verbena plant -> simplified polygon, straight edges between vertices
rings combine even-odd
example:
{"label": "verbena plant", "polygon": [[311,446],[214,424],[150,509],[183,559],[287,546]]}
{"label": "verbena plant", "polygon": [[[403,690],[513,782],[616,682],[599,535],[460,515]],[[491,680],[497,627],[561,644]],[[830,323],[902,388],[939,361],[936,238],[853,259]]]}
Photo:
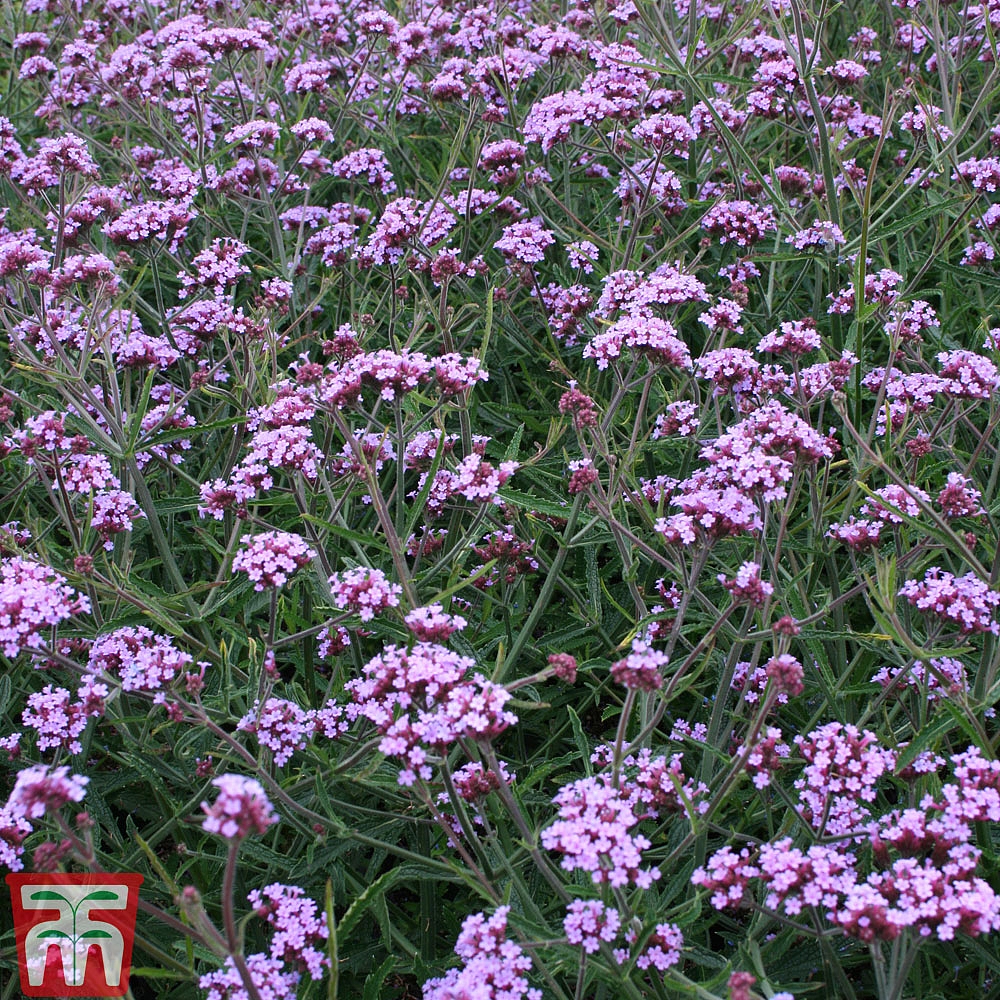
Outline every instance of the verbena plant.
{"label": "verbena plant", "polygon": [[[3,336],[0,733],[8,795],[0,814],[0,859],[9,869],[139,871],[144,877],[132,986],[135,998],[665,998],[1000,996],[996,824],[1000,820],[997,481],[1000,465],[996,233],[1000,218],[998,7],[967,2],[575,3],[439,3],[18,0],[3,6],[0,271]],[[4,997],[17,996],[13,934],[2,910]]]}

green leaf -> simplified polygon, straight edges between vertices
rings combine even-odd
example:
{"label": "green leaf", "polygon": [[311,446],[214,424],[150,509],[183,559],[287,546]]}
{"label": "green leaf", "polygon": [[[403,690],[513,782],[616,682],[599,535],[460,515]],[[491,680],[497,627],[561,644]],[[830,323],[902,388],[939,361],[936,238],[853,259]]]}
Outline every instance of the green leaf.
{"label": "green leaf", "polygon": [[569,512],[568,506],[561,504],[532,495],[523,493],[504,487],[498,491],[503,500],[528,511],[537,512],[555,517],[566,518]]}
{"label": "green leaf", "polygon": [[577,713],[571,706],[567,706],[566,709],[569,716],[574,735],[574,738],[578,748],[588,777],[592,774],[590,762],[591,750],[590,743],[585,736],[581,721]]}
{"label": "green leaf", "polygon": [[897,775],[912,764],[919,755],[933,744],[944,734],[954,727],[954,720],[947,715],[942,715],[921,730],[898,755],[895,770]]}
{"label": "green leaf", "polygon": [[4,674],[0,679],[0,717],[4,714],[5,710],[10,698],[12,684],[11,679],[9,674]]}
{"label": "green leaf", "polygon": [[385,893],[403,879],[412,878],[417,874],[413,866],[401,866],[389,870],[374,881],[353,901],[338,923],[336,930],[339,945],[344,942],[368,910],[374,906]]}
{"label": "green leaf", "polygon": [[32,893],[29,898],[32,900],[59,900],[67,903],[71,902],[65,896],[52,890],[39,890]]}
{"label": "green leaf", "polygon": [[112,938],[112,934],[106,931],[98,929],[93,929],[82,933],[79,937],[83,939]]}
{"label": "green leaf", "polygon": [[397,959],[395,955],[390,955],[380,966],[366,977],[363,991],[362,1000],[379,1000],[381,989],[389,975],[395,968],[397,964]]}
{"label": "green leaf", "polygon": [[70,938],[70,935],[60,930],[54,929],[49,929],[39,933],[38,938]]}

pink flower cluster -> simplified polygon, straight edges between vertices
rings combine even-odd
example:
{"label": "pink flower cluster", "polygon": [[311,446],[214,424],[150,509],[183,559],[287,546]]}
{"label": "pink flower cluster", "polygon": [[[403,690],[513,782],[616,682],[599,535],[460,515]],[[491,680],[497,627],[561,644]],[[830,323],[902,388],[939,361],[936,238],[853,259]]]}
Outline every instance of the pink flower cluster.
{"label": "pink flower cluster", "polygon": [[462,961],[461,967],[449,970],[443,977],[428,979],[423,986],[423,1000],[457,1000],[462,997],[475,997],[479,1000],[517,1000],[520,996],[530,1000],[541,1000],[542,992],[530,986],[525,974],[531,970],[531,960],[521,947],[507,938],[507,918],[510,911],[510,906],[500,906],[488,920],[482,912],[466,917],[455,946],[455,951]]}
{"label": "pink flower cluster", "polygon": [[598,884],[607,883],[617,888],[633,884],[648,889],[660,875],[659,868],[642,868],[642,852],[652,845],[648,838],[633,831],[640,819],[634,797],[627,791],[613,785],[609,774],[580,779],[565,786],[552,801],[558,808],[558,819],[542,831],[541,842],[543,847],[563,855],[560,867],[569,872],[580,870],[589,872],[593,881]]}
{"label": "pink flower cluster", "polygon": [[82,801],[90,778],[71,773],[67,765],[51,768],[38,764],[19,771],[8,799],[0,808],[0,862],[12,871],[22,870],[23,842],[33,830],[30,820],[41,819],[48,812],[55,812],[68,804]]}
{"label": "pink flower cluster", "polygon": [[774,592],[774,586],[760,578],[760,564],[753,562],[744,562],[733,579],[729,579],[723,574],[719,574],[717,579],[731,595],[735,604],[745,604],[755,607],[761,607]]}
{"label": "pink flower cluster", "polygon": [[1000,634],[1000,626],[995,617],[996,608],[1000,605],[1000,593],[992,589],[971,572],[957,578],[952,574],[937,567],[932,567],[926,571],[923,581],[912,579],[905,581],[899,592],[910,604],[942,621],[955,623],[962,634],[983,633]]}
{"label": "pink flower cluster", "polygon": [[123,691],[155,692],[154,700],[161,703],[165,700],[164,689],[195,661],[191,655],[177,648],[170,637],[154,633],[144,626],[126,626],[100,636],[94,640],[89,652],[88,669],[95,672],[105,671],[120,677]]}
{"label": "pink flower cluster", "polygon": [[13,557],[0,560],[0,643],[6,656],[13,659],[21,650],[37,651],[44,648],[46,636],[50,629],[78,614],[88,614],[91,610],[89,598],[76,592],[59,573],[49,567],[28,559]]}
{"label": "pink flower cluster", "polygon": [[391,644],[365,665],[362,677],[349,681],[345,688],[352,700],[347,710],[351,718],[364,717],[381,733],[380,752],[402,761],[399,784],[410,785],[417,779],[430,780],[432,754],[442,754],[460,739],[489,743],[517,721],[517,716],[504,707],[511,697],[508,691],[478,673],[469,677],[474,661],[437,644],[420,641],[408,650]]}
{"label": "pink flower cluster", "polygon": [[205,814],[202,826],[207,832],[216,834],[232,841],[241,841],[252,833],[263,835],[278,819],[262,786],[254,779],[234,774],[226,774],[214,779],[211,784],[219,790],[215,800],[211,805],[203,801],[201,807]]}
{"label": "pink flower cluster", "polygon": [[463,616],[445,613],[441,604],[437,603],[428,606],[416,608],[407,613],[404,619],[406,625],[419,641],[439,643],[446,641],[453,632],[463,630],[469,624]]}
{"label": "pink flower cluster", "polygon": [[308,565],[317,555],[298,534],[280,531],[269,531],[256,536],[244,535],[241,539],[242,546],[233,559],[232,572],[246,572],[253,583],[255,591],[262,591],[266,588],[278,589],[284,585],[289,577],[299,569]]}
{"label": "pink flower cluster", "polygon": [[250,712],[243,716],[237,726],[238,730],[255,733],[259,743],[273,752],[275,766],[284,766],[296,750],[303,750],[316,730],[317,713],[311,710],[307,712],[294,702],[270,696],[262,705],[256,701]]}
{"label": "pink flower cluster", "polygon": [[593,954],[599,950],[601,942],[613,942],[622,926],[619,911],[611,907],[606,907],[601,901],[574,899],[567,907],[567,915],[562,922],[568,943],[581,946],[586,954]]}
{"label": "pink flower cluster", "polygon": [[315,901],[306,896],[303,890],[297,886],[274,883],[261,890],[252,890],[248,896],[248,901],[258,917],[262,918],[274,929],[269,948],[270,957],[280,962],[289,963],[299,972],[308,972],[313,981],[321,979],[330,962],[324,950],[329,931],[324,914],[321,916]]}
{"label": "pink flower cluster", "polygon": [[328,580],[334,605],[341,610],[359,613],[362,622],[371,621],[379,613],[391,607],[397,607],[402,590],[401,585],[390,582],[381,570],[364,567],[358,567],[331,576]]}
{"label": "pink flower cluster", "polygon": [[[794,919],[812,907],[851,936],[866,942],[894,940],[905,928],[913,928],[919,936],[949,941],[961,933],[972,937],[1000,929],[1000,897],[975,871],[981,851],[972,844],[972,823],[1000,820],[1000,762],[985,760],[976,747],[952,757],[953,780],[943,784],[939,797],[925,796],[918,807],[892,810],[858,828],[855,842],[870,844],[873,870],[866,876],[861,869],[859,857],[846,841],[813,844],[805,850],[795,847],[790,837],[763,844],[755,855],[746,847],[737,855],[728,846],[718,851],[692,875],[692,882],[711,891],[712,906],[722,910],[747,904],[753,884],[762,885],[764,907]],[[872,785],[856,779],[849,794],[862,796]]]}
{"label": "pink flower cluster", "polygon": [[36,730],[38,734],[37,747],[41,750],[62,748],[73,755],[83,752],[78,738],[85,728],[89,718],[103,716],[109,690],[106,684],[97,681],[93,674],[86,674],[77,692],[77,701],[71,701],[71,694],[67,689],[48,685],[28,697],[27,706],[22,714],[22,722],[27,726]]}
{"label": "pink flower cluster", "polygon": [[611,675],[613,680],[630,690],[653,691],[663,687],[663,670],[668,662],[668,657],[661,651],[652,649],[648,643],[637,637],[632,643],[632,652],[627,656],[611,665]]}

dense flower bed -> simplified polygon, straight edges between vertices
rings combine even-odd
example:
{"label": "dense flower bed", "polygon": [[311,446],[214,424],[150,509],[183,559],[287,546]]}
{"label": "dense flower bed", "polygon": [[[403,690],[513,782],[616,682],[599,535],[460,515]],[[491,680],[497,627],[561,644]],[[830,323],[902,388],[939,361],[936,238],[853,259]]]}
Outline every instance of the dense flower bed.
{"label": "dense flower bed", "polygon": [[131,991],[137,999],[402,998],[872,998],[997,996],[1000,651],[997,537],[1000,165],[998,7],[985,3],[627,0],[406,1],[26,0],[7,7],[0,126],[0,464],[1,862],[9,869],[140,870],[145,878]]}

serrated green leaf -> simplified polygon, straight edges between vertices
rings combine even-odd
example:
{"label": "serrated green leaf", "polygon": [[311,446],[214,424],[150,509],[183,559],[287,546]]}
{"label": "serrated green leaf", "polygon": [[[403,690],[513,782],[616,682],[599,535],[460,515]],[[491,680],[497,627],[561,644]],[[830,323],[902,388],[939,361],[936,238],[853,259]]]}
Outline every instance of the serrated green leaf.
{"label": "serrated green leaf", "polygon": [[385,893],[403,879],[414,877],[417,873],[413,867],[406,865],[391,869],[373,881],[350,905],[337,924],[337,935],[340,945],[345,941],[368,910],[376,906],[379,900],[383,898]]}
{"label": "serrated green leaf", "polygon": [[567,706],[567,713],[569,717],[573,731],[575,740],[588,777],[592,774],[590,759],[591,753],[591,749],[590,742],[586,739],[580,718],[572,706]]}
{"label": "serrated green leaf", "polygon": [[395,970],[398,961],[395,955],[389,955],[378,968],[367,976],[364,984],[362,1000],[379,1000],[381,989],[390,973]]}

